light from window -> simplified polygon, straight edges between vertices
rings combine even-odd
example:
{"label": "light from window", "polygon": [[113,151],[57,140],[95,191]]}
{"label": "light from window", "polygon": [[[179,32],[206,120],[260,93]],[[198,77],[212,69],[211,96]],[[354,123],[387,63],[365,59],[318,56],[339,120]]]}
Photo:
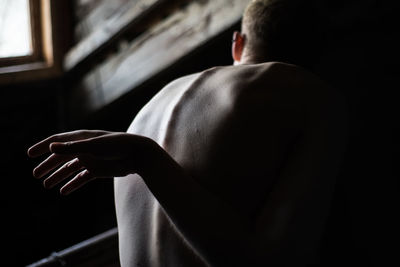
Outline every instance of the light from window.
{"label": "light from window", "polygon": [[29,0],[0,0],[0,58],[24,56],[30,55],[33,53],[31,32]]}

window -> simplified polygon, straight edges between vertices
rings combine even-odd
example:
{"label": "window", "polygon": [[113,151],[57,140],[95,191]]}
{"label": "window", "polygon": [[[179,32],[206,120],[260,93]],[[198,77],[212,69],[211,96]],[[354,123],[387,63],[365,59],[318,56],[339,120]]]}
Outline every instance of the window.
{"label": "window", "polygon": [[32,54],[31,28],[29,6],[29,0],[0,0],[0,57],[2,58],[22,56],[27,56]]}
{"label": "window", "polygon": [[60,36],[67,35],[62,26],[63,20],[69,13],[63,7],[68,4],[69,0],[0,0],[0,84],[15,83],[20,83],[29,81],[47,79],[61,75],[62,71],[62,64],[60,48]]}
{"label": "window", "polygon": [[42,57],[41,48],[41,34],[40,1],[36,0],[0,0],[0,67],[22,64],[38,61]]}

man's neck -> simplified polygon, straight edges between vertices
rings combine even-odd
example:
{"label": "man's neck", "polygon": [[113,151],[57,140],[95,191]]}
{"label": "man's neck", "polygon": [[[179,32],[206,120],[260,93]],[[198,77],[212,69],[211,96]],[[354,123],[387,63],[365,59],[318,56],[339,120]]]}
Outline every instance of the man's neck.
{"label": "man's neck", "polygon": [[263,56],[257,55],[254,53],[250,53],[245,50],[243,53],[243,54],[240,61],[239,62],[235,62],[235,65],[243,65],[258,64],[263,63],[268,61]]}

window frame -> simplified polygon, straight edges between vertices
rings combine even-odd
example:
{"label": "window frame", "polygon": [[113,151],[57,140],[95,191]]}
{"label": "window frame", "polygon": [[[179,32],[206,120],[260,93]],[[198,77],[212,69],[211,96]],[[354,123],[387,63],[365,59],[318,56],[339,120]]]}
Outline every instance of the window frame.
{"label": "window frame", "polygon": [[32,42],[33,54],[26,56],[3,58],[0,59],[0,85],[20,83],[56,78],[61,76],[63,72],[62,63],[62,52],[63,48],[60,39],[62,39],[62,33],[60,33],[60,24],[65,15],[63,13],[64,1],[56,0],[30,0]]}

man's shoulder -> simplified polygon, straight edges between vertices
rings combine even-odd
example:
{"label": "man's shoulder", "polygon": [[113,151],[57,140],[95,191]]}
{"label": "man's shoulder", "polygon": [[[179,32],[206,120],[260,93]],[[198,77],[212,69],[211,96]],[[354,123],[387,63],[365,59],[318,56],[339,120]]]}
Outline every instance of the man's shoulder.
{"label": "man's shoulder", "polygon": [[285,105],[290,103],[298,105],[312,105],[326,101],[334,102],[344,100],[339,91],[318,75],[312,71],[296,65],[279,62],[267,62],[259,64],[239,66],[233,70],[232,76],[235,81],[234,87],[237,95],[236,100],[245,105],[253,105],[259,103],[264,106],[270,104]]}
{"label": "man's shoulder", "polygon": [[[281,99],[292,100],[298,102],[302,100],[306,101],[317,100],[325,96],[335,94],[334,90],[324,81],[310,71],[295,65],[279,62],[264,62],[266,63],[241,65],[217,66],[198,72],[186,75],[171,81],[150,101],[149,105],[158,107],[176,102],[182,104],[193,105],[192,101],[198,101],[199,98],[206,97],[218,97],[218,95],[224,95],[231,104],[242,104],[247,105],[253,102],[263,102],[274,99]],[[191,97],[182,97],[186,95]],[[181,100],[185,100],[183,104]]]}
{"label": "man's shoulder", "polygon": [[306,71],[298,66],[280,62],[264,62],[266,63],[236,65],[216,66],[208,68],[198,72],[182,76],[173,80],[164,87],[162,91],[168,90],[172,87],[175,87],[181,84],[195,81],[205,81],[206,79],[208,85],[212,86],[214,81],[218,83],[222,81],[226,82],[249,83],[260,81],[260,80],[265,81],[277,80],[279,78],[286,79],[285,75],[292,73],[306,73]]}
{"label": "man's shoulder", "polygon": [[301,68],[297,67],[297,66],[279,62],[264,62],[266,63],[254,64],[232,65],[218,66],[214,66],[195,73],[188,74],[175,79],[166,85],[163,89],[166,89],[172,86],[175,86],[184,82],[188,82],[188,81],[212,79],[218,81],[222,80],[229,81],[227,80],[240,82],[241,81],[248,82],[254,81],[254,79],[262,79],[267,80],[273,78],[267,74],[285,73],[297,71],[301,71]]}
{"label": "man's shoulder", "polygon": [[226,107],[244,107],[260,105],[263,106],[270,104],[284,104],[291,102],[298,104],[304,101],[319,100],[321,96],[331,90],[328,85],[311,72],[295,65],[278,62],[264,62],[266,63],[240,65],[222,66],[218,66],[206,69],[202,71],[180,77],[167,84],[147,105],[146,111],[151,111],[152,115],[156,109],[162,111],[159,115],[164,114],[168,107],[174,108],[178,105],[186,110],[197,107],[201,104],[208,103],[212,103]]}

